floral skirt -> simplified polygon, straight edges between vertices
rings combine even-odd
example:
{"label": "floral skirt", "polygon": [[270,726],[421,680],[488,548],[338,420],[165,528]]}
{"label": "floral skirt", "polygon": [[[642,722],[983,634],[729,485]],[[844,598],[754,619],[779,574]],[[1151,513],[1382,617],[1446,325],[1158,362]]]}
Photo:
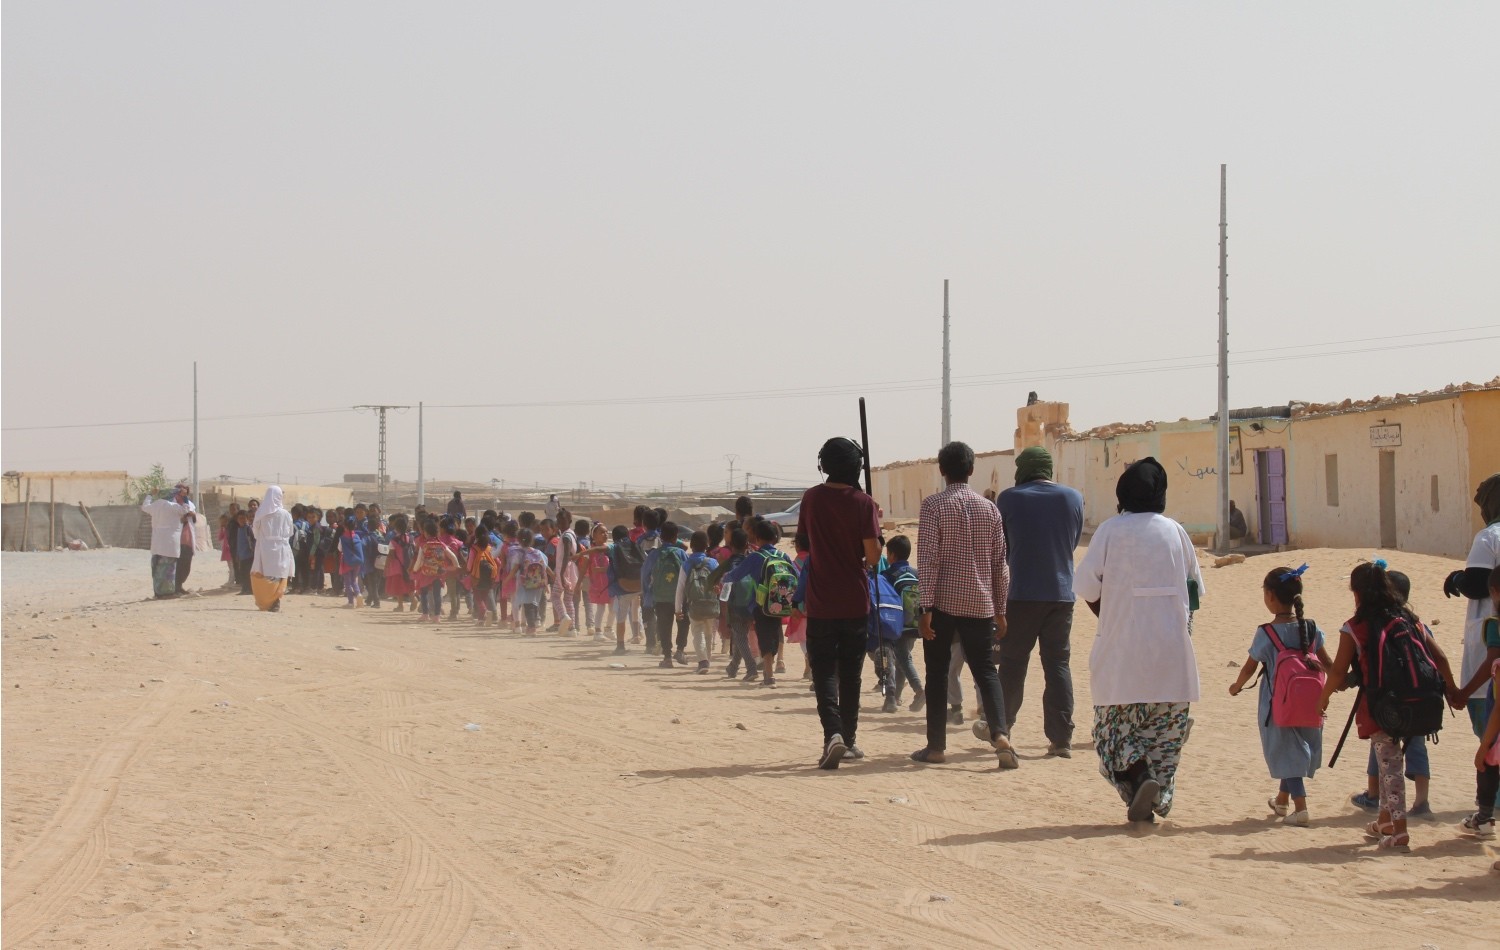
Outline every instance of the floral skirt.
{"label": "floral skirt", "polygon": [[1146,761],[1149,774],[1160,783],[1161,789],[1153,805],[1155,813],[1165,818],[1170,811],[1175,789],[1175,776],[1180,760],[1182,748],[1189,736],[1192,724],[1188,703],[1140,703],[1134,704],[1095,707],[1093,737],[1100,764],[1100,772],[1128,804],[1135,790],[1129,783],[1120,781],[1116,774],[1126,772],[1137,762]]}

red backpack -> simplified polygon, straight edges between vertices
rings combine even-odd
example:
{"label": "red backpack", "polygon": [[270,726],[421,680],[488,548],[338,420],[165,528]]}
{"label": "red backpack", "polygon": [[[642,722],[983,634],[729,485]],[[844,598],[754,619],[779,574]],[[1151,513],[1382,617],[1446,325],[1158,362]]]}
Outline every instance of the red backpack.
{"label": "red backpack", "polygon": [[1293,649],[1283,644],[1271,624],[1262,626],[1276,649],[1270,712],[1266,724],[1281,727],[1317,728],[1322,725],[1321,699],[1327,676],[1312,649],[1316,641],[1312,621],[1300,621],[1300,644]]}

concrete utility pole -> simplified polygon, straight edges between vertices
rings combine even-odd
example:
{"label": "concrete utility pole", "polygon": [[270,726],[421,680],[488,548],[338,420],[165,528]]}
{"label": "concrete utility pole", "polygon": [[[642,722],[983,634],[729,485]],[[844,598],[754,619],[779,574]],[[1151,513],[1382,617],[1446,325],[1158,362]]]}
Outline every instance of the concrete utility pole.
{"label": "concrete utility pole", "polygon": [[735,465],[738,458],[737,454],[730,453],[724,456],[729,465],[729,475],[726,490],[732,492],[733,490]]}
{"label": "concrete utility pole", "polygon": [[419,427],[418,450],[417,481],[417,506],[425,505],[425,485],[423,467],[423,403],[419,401]]}
{"label": "concrete utility pole", "polygon": [[410,409],[405,405],[361,405],[353,407],[357,410],[372,409],[378,413],[379,426],[378,449],[378,501],[384,511],[386,501],[387,471],[387,411],[392,409],[399,410]]}
{"label": "concrete utility pole", "polygon": [[950,343],[949,286],[948,279],[943,280],[943,347],[942,370],[942,396],[941,445],[947,445],[951,440]]}
{"label": "concrete utility pole", "polygon": [[198,385],[197,364],[194,360],[193,367],[193,442],[191,472],[192,496],[195,505],[202,506],[202,501],[199,491],[199,448],[198,409]]}
{"label": "concrete utility pole", "polygon": [[1227,553],[1230,539],[1229,515],[1230,493],[1229,449],[1228,349],[1227,296],[1227,165],[1221,163],[1219,269],[1219,329],[1217,459],[1218,481],[1218,529],[1216,543],[1219,554]]}

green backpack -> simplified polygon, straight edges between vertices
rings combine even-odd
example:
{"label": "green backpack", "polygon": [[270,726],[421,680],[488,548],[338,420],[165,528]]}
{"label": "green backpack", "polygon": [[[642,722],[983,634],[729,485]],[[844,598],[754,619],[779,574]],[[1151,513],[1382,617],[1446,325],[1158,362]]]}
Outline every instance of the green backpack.
{"label": "green backpack", "polygon": [[778,618],[790,617],[794,609],[794,597],[798,581],[798,574],[794,563],[783,552],[775,551],[767,556],[762,568],[761,579],[756,592],[756,602],[766,616]]}
{"label": "green backpack", "polygon": [[690,619],[697,621],[716,619],[720,612],[720,601],[716,585],[711,579],[711,572],[706,559],[700,558],[688,574],[685,589],[684,605]]}
{"label": "green backpack", "polygon": [[653,600],[658,606],[672,605],[675,601],[678,581],[685,555],[683,549],[674,545],[662,546],[654,565],[651,579]]}

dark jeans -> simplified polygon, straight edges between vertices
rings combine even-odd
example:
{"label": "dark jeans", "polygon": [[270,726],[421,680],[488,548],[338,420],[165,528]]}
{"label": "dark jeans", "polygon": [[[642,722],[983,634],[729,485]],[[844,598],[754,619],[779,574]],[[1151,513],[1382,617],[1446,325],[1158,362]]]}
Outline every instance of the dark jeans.
{"label": "dark jeans", "polygon": [[641,610],[645,641],[645,650],[648,654],[656,649],[657,632],[656,617],[654,606],[642,603]]}
{"label": "dark jeans", "polygon": [[1070,663],[1070,635],[1074,604],[1068,602],[1009,601],[1007,608],[1007,634],[999,643],[999,673],[1005,704],[1007,735],[1013,727],[1024,698],[1024,689],[1031,651],[1038,646],[1045,685],[1042,699],[1044,732],[1049,741],[1058,745],[1070,744],[1074,728],[1073,717],[1074,699]]}
{"label": "dark jeans", "polygon": [[1500,793],[1500,766],[1487,765],[1485,769],[1477,773],[1476,804],[1478,810],[1482,817],[1489,817],[1493,816],[1497,798]]}
{"label": "dark jeans", "polygon": [[248,559],[236,559],[235,564],[236,576],[241,586],[241,592],[246,594],[251,593],[250,574],[251,570],[252,560]]}
{"label": "dark jeans", "polygon": [[184,584],[190,575],[194,553],[193,548],[189,545],[181,545],[177,563],[175,583],[175,591],[179,593],[184,592]]}
{"label": "dark jeans", "polygon": [[841,736],[846,746],[854,745],[857,731],[861,688],[861,677],[866,657],[867,617],[845,620],[807,618],[806,645],[808,660],[811,669],[818,713],[823,728],[825,744],[836,735]]}
{"label": "dark jeans", "polygon": [[992,733],[1007,734],[1002,713],[1004,705],[1000,679],[991,658],[994,641],[994,621],[992,617],[971,618],[954,616],[939,610],[932,610],[934,639],[923,641],[927,681],[926,685],[927,749],[943,752],[946,748],[948,677],[954,639],[958,641],[979,693],[986,720]]}
{"label": "dark jeans", "polygon": [[290,583],[290,591],[299,593],[306,592],[310,585],[310,572],[309,558],[306,552],[294,553],[294,577]]}
{"label": "dark jeans", "polygon": [[904,635],[897,641],[883,641],[882,648],[886,651],[888,667],[885,695],[889,698],[899,698],[905,685],[909,683],[915,692],[923,689],[922,679],[912,658],[912,648],[919,637]]}
{"label": "dark jeans", "polygon": [[675,614],[668,608],[659,608],[655,610],[656,638],[664,658],[671,659],[673,652],[673,627],[676,620]]}

